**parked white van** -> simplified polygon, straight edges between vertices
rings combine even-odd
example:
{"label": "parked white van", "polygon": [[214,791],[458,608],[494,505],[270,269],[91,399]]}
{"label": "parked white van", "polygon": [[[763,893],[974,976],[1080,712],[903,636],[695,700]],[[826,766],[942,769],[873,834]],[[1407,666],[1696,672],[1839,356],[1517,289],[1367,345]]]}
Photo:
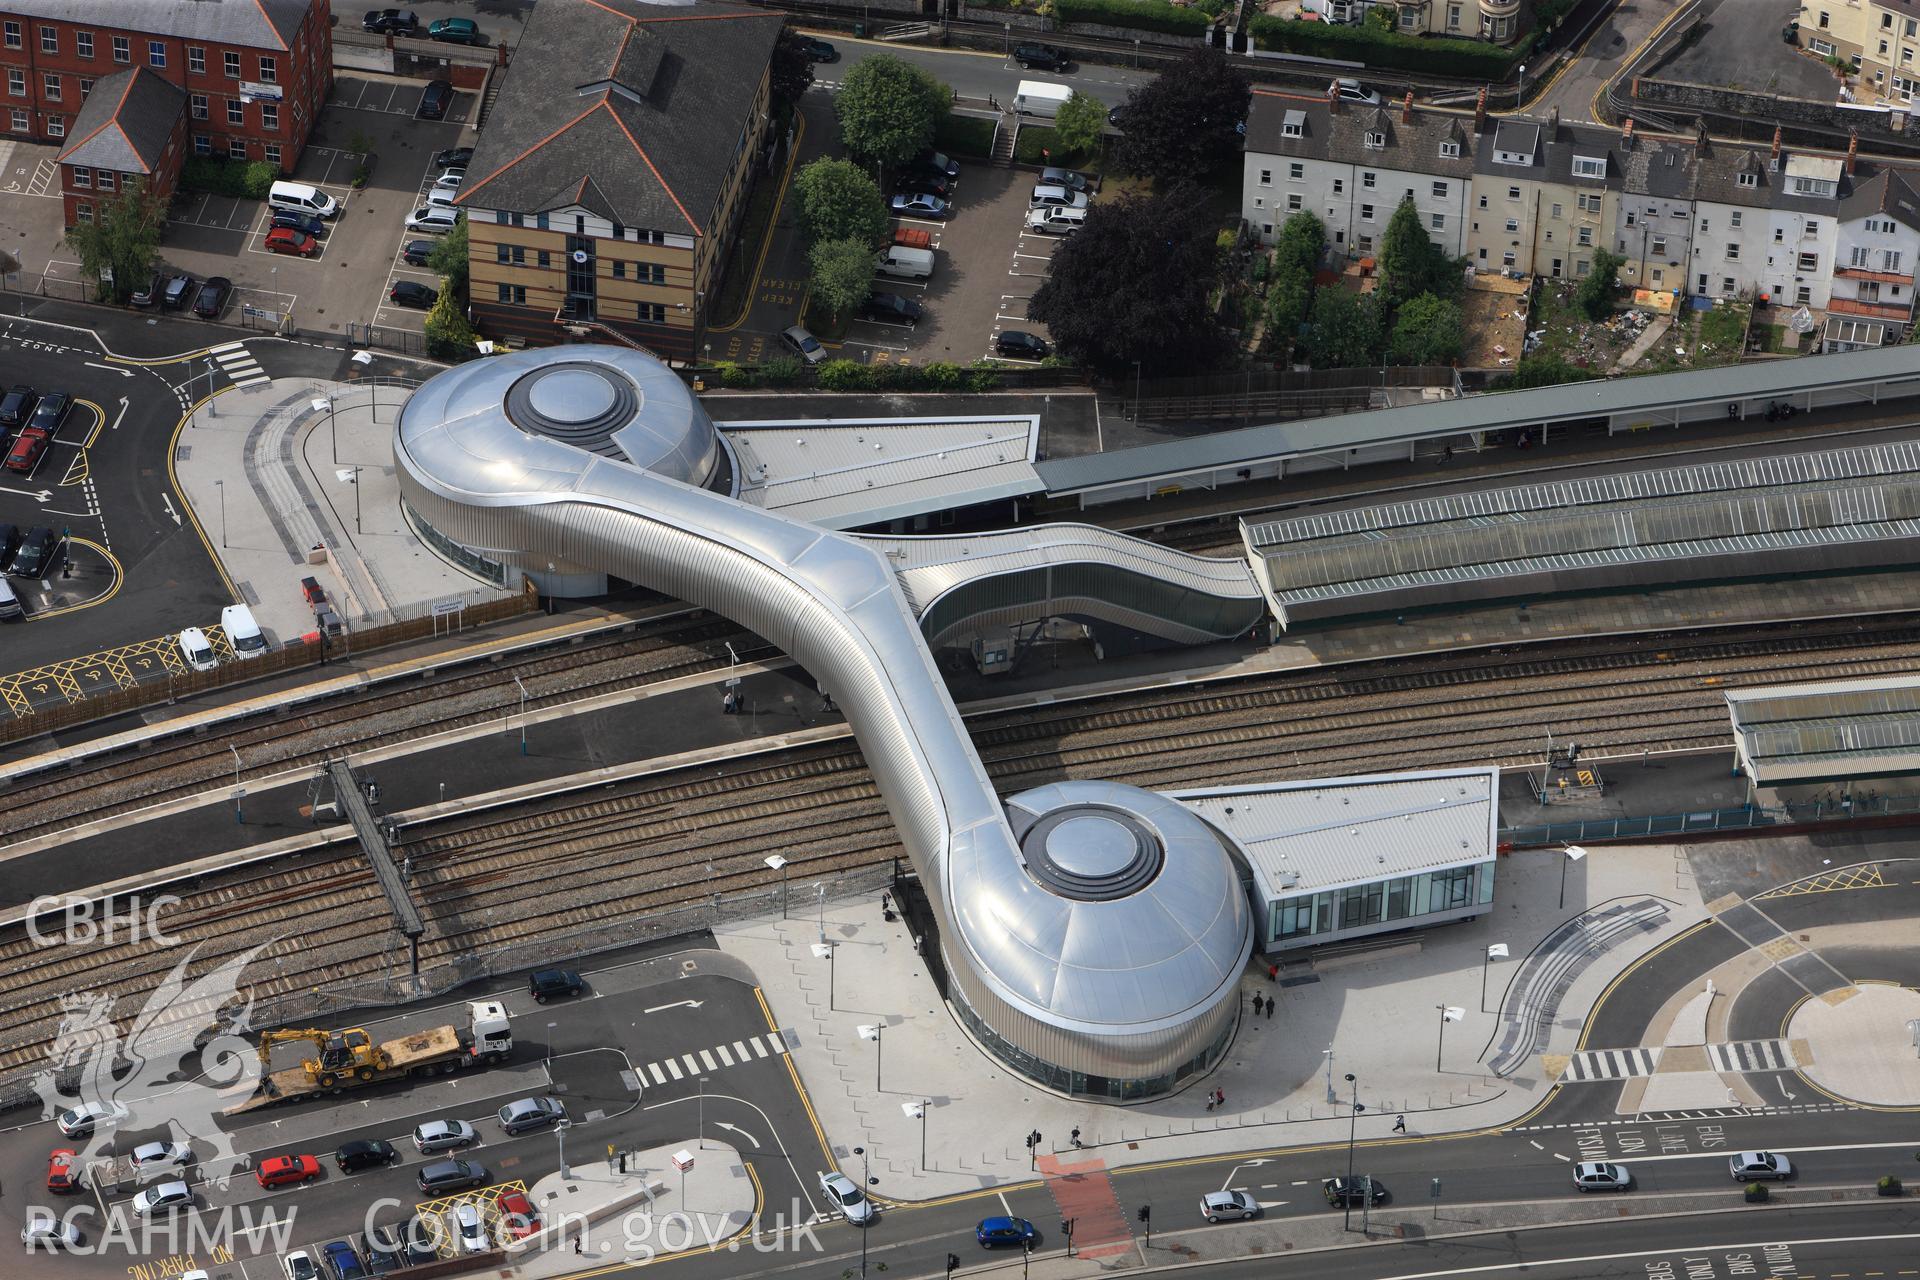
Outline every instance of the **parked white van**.
{"label": "parked white van", "polygon": [[330,219],[338,216],[341,207],[333,197],[308,184],[282,180],[273,182],[267,202],[272,208],[293,211]]}
{"label": "parked white van", "polygon": [[876,271],[880,274],[898,278],[913,279],[927,279],[932,275],[934,268],[934,254],[932,250],[915,248],[899,245],[891,245],[876,256]]}
{"label": "parked white van", "polygon": [[248,607],[242,603],[223,607],[221,614],[221,625],[237,657],[241,659],[252,659],[261,656],[268,648],[267,641]]}
{"label": "parked white van", "polygon": [[211,671],[218,665],[214,649],[203,631],[197,627],[189,627],[178,633],[177,642],[184,659],[190,668],[196,671]]}

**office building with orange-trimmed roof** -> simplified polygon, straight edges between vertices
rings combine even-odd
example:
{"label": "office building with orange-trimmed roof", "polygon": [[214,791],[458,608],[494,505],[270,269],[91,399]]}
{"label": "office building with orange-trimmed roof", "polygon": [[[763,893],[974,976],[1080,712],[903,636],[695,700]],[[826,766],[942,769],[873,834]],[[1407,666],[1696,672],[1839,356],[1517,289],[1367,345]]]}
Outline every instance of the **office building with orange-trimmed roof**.
{"label": "office building with orange-trimmed roof", "polygon": [[457,203],[468,223],[472,319],[486,337],[540,344],[586,338],[632,342],[670,360],[698,354],[726,255],[744,214],[753,176],[772,146],[769,70],[783,15],[719,4],[665,5],[632,0],[544,0],[531,14],[468,167]]}

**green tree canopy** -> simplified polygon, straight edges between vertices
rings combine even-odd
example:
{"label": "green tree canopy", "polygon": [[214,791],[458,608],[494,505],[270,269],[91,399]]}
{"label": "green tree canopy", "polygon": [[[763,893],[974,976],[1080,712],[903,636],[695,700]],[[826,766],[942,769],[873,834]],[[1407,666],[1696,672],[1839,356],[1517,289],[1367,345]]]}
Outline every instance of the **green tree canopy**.
{"label": "green tree canopy", "polygon": [[841,126],[842,143],[861,162],[894,166],[904,163],[931,146],[937,124],[952,108],[952,91],[927,72],[891,54],[876,54],[855,64],[842,80],[834,101]]}
{"label": "green tree canopy", "polygon": [[1119,111],[1120,159],[1123,166],[1160,184],[1203,179],[1225,169],[1239,154],[1241,137],[1251,100],[1250,82],[1220,51],[1202,48],[1194,50],[1133,93]]}
{"label": "green tree canopy", "polygon": [[783,30],[776,44],[770,67],[770,91],[776,115],[796,105],[814,83],[815,75],[813,61],[807,50],[806,39],[790,28]]}
{"label": "green tree canopy", "polygon": [[442,289],[424,321],[424,327],[429,353],[437,358],[456,360],[468,358],[475,354],[476,334],[466,317],[464,305],[451,289]]}
{"label": "green tree canopy", "polygon": [[1343,287],[1333,286],[1316,291],[1310,315],[1310,325],[1305,341],[1305,352],[1310,363],[1317,369],[1364,367],[1375,363],[1381,346],[1376,311],[1371,301]]}
{"label": "green tree canopy", "polygon": [[1054,250],[1049,274],[1029,302],[1028,315],[1047,326],[1064,357],[1116,376],[1140,360],[1146,372],[1189,371],[1214,365],[1221,350],[1208,298],[1220,267],[1207,191],[1189,183],[1152,197],[1133,196],[1092,206],[1083,227]]}
{"label": "green tree canopy", "polygon": [[822,158],[805,165],[796,176],[794,184],[799,203],[797,214],[802,232],[810,243],[851,239],[876,247],[887,233],[888,205],[872,178],[847,159]]}
{"label": "green tree canopy", "polygon": [[1496,389],[1507,390],[1550,386],[1595,379],[1601,375],[1588,369],[1575,365],[1561,357],[1549,355],[1535,355],[1522,358],[1511,373],[1496,381]]}
{"label": "green tree canopy", "polygon": [[810,283],[813,299],[836,316],[843,316],[864,300],[870,290],[874,268],[873,249],[869,243],[858,239],[843,238],[817,241],[809,251]]}
{"label": "green tree canopy", "polygon": [[1390,357],[1398,362],[1412,364],[1450,364],[1459,357],[1463,342],[1463,317],[1459,306],[1454,302],[1428,294],[1421,294],[1400,307],[1394,320],[1388,350]]}
{"label": "green tree canopy", "polygon": [[1444,300],[1458,299],[1464,287],[1463,263],[1446,255],[1432,240],[1411,197],[1404,197],[1391,216],[1377,253],[1378,281],[1375,295],[1384,313],[1391,316],[1408,301],[1425,293]]}
{"label": "green tree canopy", "polygon": [[94,221],[69,228],[64,240],[79,256],[83,275],[94,282],[110,270],[113,283],[99,285],[99,295],[102,301],[126,302],[135,288],[144,286],[148,281],[163,228],[167,204],[151,195],[144,184],[133,185],[111,200],[96,203]]}
{"label": "green tree canopy", "polygon": [[1602,249],[1596,252],[1589,274],[1581,280],[1575,291],[1575,302],[1589,317],[1596,320],[1605,318],[1612,310],[1614,300],[1619,290],[1618,274],[1626,259],[1618,254]]}
{"label": "green tree canopy", "polygon": [[1067,101],[1059,107],[1053,126],[1064,149],[1089,156],[1095,151],[1106,124],[1107,107],[1099,100],[1075,90]]}
{"label": "green tree canopy", "polygon": [[455,293],[462,304],[468,298],[468,254],[469,240],[467,218],[461,217],[451,231],[441,238],[428,256],[427,267],[443,276],[443,291]]}
{"label": "green tree canopy", "polygon": [[1314,214],[1304,211],[1290,216],[1277,237],[1266,311],[1268,338],[1274,349],[1284,354],[1292,348],[1312,306],[1315,276],[1325,247],[1325,227]]}

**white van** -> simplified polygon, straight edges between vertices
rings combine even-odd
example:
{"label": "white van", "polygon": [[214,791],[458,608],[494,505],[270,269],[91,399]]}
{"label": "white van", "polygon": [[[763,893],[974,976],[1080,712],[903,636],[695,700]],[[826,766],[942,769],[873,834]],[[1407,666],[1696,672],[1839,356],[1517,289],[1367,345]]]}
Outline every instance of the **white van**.
{"label": "white van", "polygon": [[915,248],[893,244],[876,256],[876,271],[880,274],[903,279],[929,279],[934,268],[934,254],[932,250]]}
{"label": "white van", "polygon": [[221,625],[237,657],[241,659],[252,659],[261,656],[268,648],[267,642],[261,630],[247,606],[242,603],[223,607],[221,614]]}
{"label": "white van", "polygon": [[338,216],[341,207],[333,197],[308,184],[282,180],[272,183],[267,203],[274,209],[293,211],[330,219]]}
{"label": "white van", "polygon": [[9,583],[0,576],[0,621],[8,622],[19,621],[25,618],[25,612]]}
{"label": "white van", "polygon": [[194,671],[209,671],[215,669],[218,664],[214,649],[203,631],[197,627],[189,627],[178,633],[177,642],[186,664]]}

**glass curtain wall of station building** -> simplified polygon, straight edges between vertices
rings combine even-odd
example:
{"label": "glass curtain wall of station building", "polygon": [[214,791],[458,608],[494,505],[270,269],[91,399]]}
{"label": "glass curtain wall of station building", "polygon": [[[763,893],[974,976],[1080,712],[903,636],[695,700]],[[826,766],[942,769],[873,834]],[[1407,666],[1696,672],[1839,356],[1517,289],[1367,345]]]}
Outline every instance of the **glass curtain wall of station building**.
{"label": "glass curtain wall of station building", "polygon": [[1278,898],[1268,904],[1268,946],[1275,949],[1301,945],[1316,945],[1339,935],[1387,931],[1391,927],[1415,927],[1480,914],[1493,900],[1495,862],[1489,861]]}

